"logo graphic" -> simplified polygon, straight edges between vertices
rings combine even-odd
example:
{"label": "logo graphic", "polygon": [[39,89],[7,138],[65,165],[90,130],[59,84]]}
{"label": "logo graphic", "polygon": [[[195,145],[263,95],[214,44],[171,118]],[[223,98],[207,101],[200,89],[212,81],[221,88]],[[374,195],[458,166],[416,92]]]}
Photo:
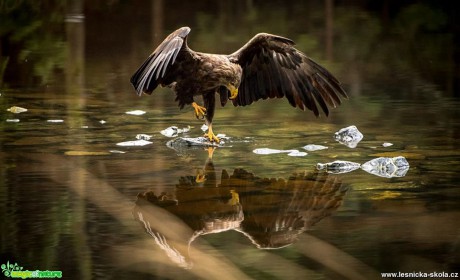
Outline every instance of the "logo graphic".
{"label": "logo graphic", "polygon": [[20,267],[17,263],[13,264],[12,263],[10,264],[8,260],[7,264],[3,264],[1,265],[2,273],[7,277],[11,277],[11,273],[14,271],[20,271],[24,268],[22,267]]}
{"label": "logo graphic", "polygon": [[27,270],[23,270],[23,267],[20,266],[16,263],[10,263],[9,260],[6,264],[2,264],[1,266],[2,272],[6,277],[15,278],[19,278],[23,279],[30,278],[62,278],[62,271],[47,271],[49,270],[43,271],[37,270],[31,271]]}

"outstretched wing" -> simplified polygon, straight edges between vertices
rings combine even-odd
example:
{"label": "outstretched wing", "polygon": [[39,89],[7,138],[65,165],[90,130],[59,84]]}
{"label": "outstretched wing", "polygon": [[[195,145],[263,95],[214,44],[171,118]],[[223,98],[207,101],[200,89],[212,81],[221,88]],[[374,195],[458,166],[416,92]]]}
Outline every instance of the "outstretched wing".
{"label": "outstretched wing", "polygon": [[161,79],[164,77],[167,70],[170,65],[173,65],[181,49],[185,45],[186,47],[186,38],[190,31],[190,27],[182,27],[169,35],[155,50],[146,60],[135,73],[130,80],[139,95],[143,93],[151,94],[154,89],[161,83]]}
{"label": "outstretched wing", "polygon": [[295,48],[292,40],[282,37],[264,33],[260,33],[255,36],[239,50],[229,56],[230,61],[240,64],[243,70],[241,82],[237,98],[233,100],[234,106],[245,106],[261,99],[286,97],[293,107],[298,107],[303,110],[308,109],[313,111],[315,115],[319,116],[318,104],[327,117],[329,111],[328,106],[335,107],[341,103],[340,96],[347,98],[347,95],[340,83],[331,73]]}

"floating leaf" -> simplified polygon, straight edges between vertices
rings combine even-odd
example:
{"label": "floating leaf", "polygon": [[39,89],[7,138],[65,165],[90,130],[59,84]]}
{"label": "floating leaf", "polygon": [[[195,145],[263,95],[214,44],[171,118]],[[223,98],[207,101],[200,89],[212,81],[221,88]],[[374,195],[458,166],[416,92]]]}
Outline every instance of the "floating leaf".
{"label": "floating leaf", "polygon": [[28,111],[28,109],[21,107],[15,106],[13,106],[9,108],[6,110],[12,113],[19,114],[17,113],[22,113]]}
{"label": "floating leaf", "polygon": [[297,150],[292,150],[291,152],[286,155],[291,156],[305,156],[308,154],[305,152],[301,152]]}
{"label": "floating leaf", "polygon": [[143,146],[148,145],[154,143],[149,141],[143,140],[136,140],[134,141],[129,141],[117,143],[118,146]]}
{"label": "floating leaf", "polygon": [[399,156],[395,157],[379,157],[371,160],[361,165],[361,169],[371,174],[382,177],[389,178],[397,177],[401,177],[405,176],[409,168],[409,164],[404,156]]}
{"label": "floating leaf", "polygon": [[358,130],[356,126],[353,125],[348,127],[341,129],[334,134],[334,139],[340,143],[345,145],[350,148],[356,148],[357,144],[363,139],[363,134]]}
{"label": "floating leaf", "polygon": [[111,150],[108,152],[116,154],[122,154],[127,153],[125,151],[115,150]]}
{"label": "floating leaf", "polygon": [[253,153],[258,154],[266,155],[271,154],[288,153],[292,151],[293,150],[282,150],[267,148],[258,148],[253,150]]}
{"label": "floating leaf", "polygon": [[328,149],[328,147],[321,145],[311,144],[309,144],[303,147],[302,148],[308,151],[315,151],[319,150]]}
{"label": "floating leaf", "polygon": [[136,134],[136,139],[141,140],[149,140],[153,137],[151,135],[143,134],[138,134],[137,136]]}
{"label": "floating leaf", "polygon": [[163,135],[167,137],[175,137],[179,135],[177,134],[184,133],[190,131],[190,126],[181,129],[176,126],[171,126],[159,132]]}
{"label": "floating leaf", "polygon": [[298,151],[299,150],[282,150],[267,148],[259,148],[253,150],[253,153],[258,154],[267,155],[272,154],[287,153],[289,157],[290,156],[303,156],[307,155],[307,153]]}
{"label": "floating leaf", "polygon": [[137,115],[137,116],[145,114],[147,112],[140,110],[134,110],[126,112],[126,114],[133,115]]}

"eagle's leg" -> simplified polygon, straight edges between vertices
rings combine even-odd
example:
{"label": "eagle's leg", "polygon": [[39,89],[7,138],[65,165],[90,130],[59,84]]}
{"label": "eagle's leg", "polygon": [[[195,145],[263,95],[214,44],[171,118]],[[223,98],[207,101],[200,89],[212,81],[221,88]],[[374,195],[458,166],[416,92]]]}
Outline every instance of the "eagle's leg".
{"label": "eagle's leg", "polygon": [[212,124],[212,120],[214,115],[215,105],[215,92],[213,91],[211,92],[206,93],[208,94],[203,94],[203,97],[204,105],[206,108],[205,122],[208,127],[208,132],[203,136],[208,137],[209,141],[219,143],[220,139],[213,133]]}
{"label": "eagle's leg", "polygon": [[195,111],[195,115],[197,119],[203,119],[206,115],[206,108],[199,105],[195,102],[192,102],[191,106],[192,105]]}
{"label": "eagle's leg", "polygon": [[208,126],[208,131],[204,136],[208,138],[209,138],[210,141],[213,142],[219,143],[220,141],[220,140],[213,132],[212,127],[212,123],[207,124]]}

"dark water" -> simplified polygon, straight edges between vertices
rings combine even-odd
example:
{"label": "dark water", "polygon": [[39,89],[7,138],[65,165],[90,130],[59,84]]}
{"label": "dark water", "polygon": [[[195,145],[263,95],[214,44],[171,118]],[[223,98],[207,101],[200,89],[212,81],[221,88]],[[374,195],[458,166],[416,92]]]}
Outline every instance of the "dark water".
{"label": "dark water", "polygon": [[[460,193],[459,186],[460,152],[457,147],[460,134],[458,74],[458,25],[452,19],[452,7],[426,2],[411,5],[388,2],[335,3],[329,11],[327,2],[251,1],[182,3],[178,1],[126,2],[122,1],[70,2],[0,1],[0,60],[0,162],[1,264],[16,263],[26,270],[61,270],[65,279],[134,279],[147,277],[169,279],[379,279],[382,272],[460,272]],[[181,25],[191,26],[190,45],[195,50],[226,53],[236,50],[254,34],[261,31],[280,34],[295,40],[300,49],[327,67],[342,81],[350,96],[329,118],[316,118],[310,113],[291,108],[285,100],[262,101],[243,108],[217,108],[214,130],[230,137],[225,146],[214,149],[186,148],[172,149],[165,144],[170,140],[159,132],[172,125],[191,128],[184,136],[202,136],[201,122],[195,119],[190,108],[179,112],[169,89],[160,90],[150,97],[137,98],[128,79],[158,41]],[[404,156],[411,166],[404,177],[382,178],[360,170],[336,175],[316,170],[316,164],[338,160],[362,163],[380,156]],[[365,136],[354,150],[333,140],[334,131],[355,124]],[[324,145],[329,149],[311,152],[301,158],[285,154],[261,155],[252,152],[259,148],[302,150],[306,144]],[[116,144],[135,140],[138,134],[151,135],[151,145],[124,147]],[[6,110],[14,106],[28,108],[27,112],[15,114]],[[145,114],[138,116],[125,114],[133,110],[144,110]]]}

